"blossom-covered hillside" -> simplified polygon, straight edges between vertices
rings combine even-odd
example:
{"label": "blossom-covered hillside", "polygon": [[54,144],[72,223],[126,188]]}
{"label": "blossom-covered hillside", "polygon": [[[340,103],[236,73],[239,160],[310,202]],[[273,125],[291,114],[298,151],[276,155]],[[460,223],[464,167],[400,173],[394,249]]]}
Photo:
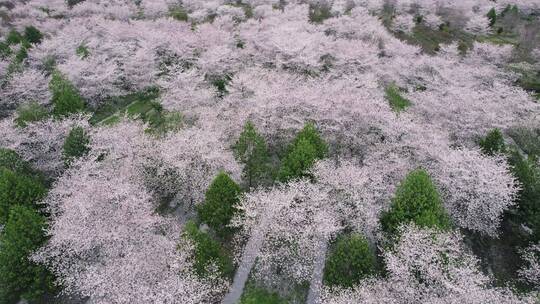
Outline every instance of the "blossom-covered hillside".
{"label": "blossom-covered hillside", "polygon": [[5,0],[0,1],[0,303],[221,303],[225,304],[284,303],[330,304],[377,303],[538,303],[540,293],[540,1],[531,0]]}

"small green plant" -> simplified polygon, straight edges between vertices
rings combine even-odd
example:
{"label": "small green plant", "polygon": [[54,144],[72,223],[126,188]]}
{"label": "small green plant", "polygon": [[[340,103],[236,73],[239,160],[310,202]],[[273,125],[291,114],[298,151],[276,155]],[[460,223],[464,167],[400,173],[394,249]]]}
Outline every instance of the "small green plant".
{"label": "small green plant", "polygon": [[376,256],[369,246],[368,241],[360,234],[355,233],[348,235],[344,235],[338,238],[332,247],[328,256],[324,270],[324,283],[330,286],[351,287],[359,283],[362,279],[366,278],[375,273],[376,265]]}
{"label": "small green plant", "polygon": [[27,26],[25,29],[24,35],[24,39],[28,42],[32,44],[40,44],[43,38],[43,35],[36,27],[32,26]]}
{"label": "small green plant", "polygon": [[44,233],[45,227],[45,220],[42,216],[32,209],[24,206],[14,206],[10,211],[8,220],[0,237],[0,298],[2,303],[18,303],[22,298],[33,303],[42,296],[52,292],[55,288],[54,283],[54,277],[46,270],[45,266],[36,264],[29,259],[29,255],[39,248],[46,240]]}
{"label": "small green plant", "polygon": [[389,103],[393,111],[398,112],[405,110],[405,109],[411,105],[411,102],[407,99],[401,96],[400,92],[398,87],[392,84],[385,88],[385,96]]}
{"label": "small green plant", "polygon": [[524,157],[517,150],[512,150],[509,154],[508,161],[511,167],[511,171],[520,184],[520,189],[517,200],[517,206],[518,214],[516,217],[516,221],[521,224],[521,223],[530,228],[532,232],[530,238],[533,242],[540,240],[540,204],[537,203],[540,202],[540,166],[538,163],[538,159],[534,156]]}
{"label": "small green plant", "polygon": [[207,78],[213,86],[217,89],[217,93],[218,97],[222,97],[224,96],[228,93],[227,86],[231,79],[232,79],[230,75],[224,74],[226,75],[219,75],[207,76]]}
{"label": "small green plant", "polygon": [[49,87],[52,93],[53,113],[56,117],[66,116],[75,113],[84,111],[85,107],[85,104],[77,89],[58,71],[53,71],[52,78],[49,84]]}
{"label": "small green plant", "polygon": [[270,292],[265,289],[254,286],[247,286],[240,300],[240,304],[285,304],[288,302],[281,298],[278,294],[274,292]]}
{"label": "small green plant", "polygon": [[391,208],[387,211],[383,212],[380,222],[384,231],[391,234],[395,233],[400,225],[412,222],[421,227],[445,229],[450,228],[450,220],[444,208],[439,194],[428,173],[424,170],[419,169],[410,172],[397,188],[394,198],[392,200]]}
{"label": "small green plant", "polygon": [[16,205],[22,205],[31,207],[35,207],[34,204],[42,198],[43,198],[47,191],[41,181],[33,177],[24,175],[19,172],[15,172],[6,168],[0,168],[0,224],[6,223],[11,208]]}
{"label": "small green plant", "polygon": [[64,142],[63,149],[63,155],[66,166],[68,166],[76,159],[87,154],[90,149],[89,147],[90,139],[83,128],[78,126],[71,129],[69,133]]}
{"label": "small green plant", "polygon": [[181,21],[187,22],[189,18],[187,11],[181,6],[179,5],[177,5],[170,8],[169,9],[169,14],[172,18],[176,20]]}
{"label": "small green plant", "polygon": [[78,46],[76,50],[76,54],[82,59],[83,59],[87,58],[90,54],[90,52],[87,46],[83,44],[82,44]]}
{"label": "small green plant", "polygon": [[17,109],[17,117],[15,120],[19,127],[26,127],[27,123],[40,121],[46,118],[49,114],[45,107],[36,102],[31,102],[29,103],[20,105]]}
{"label": "small green plant", "polygon": [[15,45],[21,43],[23,39],[23,37],[19,32],[14,29],[13,29],[7,34],[5,42],[9,45]]}
{"label": "small green plant", "polygon": [[492,27],[494,26],[497,20],[497,13],[495,9],[496,8],[491,8],[487,14],[487,17],[490,21],[489,26]]}
{"label": "small green plant", "polygon": [[256,186],[262,182],[268,175],[270,168],[270,159],[266,143],[263,137],[259,135],[254,125],[249,120],[244,126],[244,128],[238,140],[233,147],[235,158],[240,162],[244,164],[243,172],[243,176],[249,188]]}
{"label": "small green plant", "polygon": [[193,242],[194,247],[194,268],[197,275],[201,277],[207,277],[212,274],[212,270],[216,269],[223,278],[231,278],[234,273],[234,265],[231,257],[227,251],[221,246],[219,242],[215,240],[207,233],[200,230],[194,222],[190,221],[185,226],[183,235]]}
{"label": "small green plant", "polygon": [[241,191],[240,186],[233,181],[225,172],[220,172],[214,179],[205,194],[205,202],[198,206],[197,210],[199,219],[213,229],[218,236],[224,238],[229,237],[235,230],[228,226],[234,215],[238,212],[237,206],[239,202]]}
{"label": "small green plant", "polygon": [[313,23],[319,24],[325,22],[323,21],[332,17],[331,9],[331,5],[329,3],[325,2],[321,2],[319,3],[313,3],[309,5],[308,16],[309,20]]}
{"label": "small green plant", "polygon": [[506,149],[503,136],[499,129],[493,129],[483,138],[479,141],[479,145],[483,153],[487,155],[492,156],[498,153],[504,153]]}
{"label": "small green plant", "polygon": [[285,182],[295,178],[304,177],[310,177],[309,170],[318,159],[322,159],[327,156],[328,150],[327,145],[321,137],[314,124],[308,123],[297,135],[292,144],[288,147],[286,156],[283,160],[277,177],[280,182]]}

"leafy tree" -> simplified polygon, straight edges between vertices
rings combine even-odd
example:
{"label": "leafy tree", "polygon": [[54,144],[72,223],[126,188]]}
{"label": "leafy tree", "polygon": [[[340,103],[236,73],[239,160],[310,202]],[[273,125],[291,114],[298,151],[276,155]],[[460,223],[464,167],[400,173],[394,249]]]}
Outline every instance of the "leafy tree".
{"label": "leafy tree", "polygon": [[496,23],[497,17],[497,13],[495,9],[496,8],[491,8],[487,14],[487,16],[490,21],[489,26],[491,27]]}
{"label": "leafy tree", "polygon": [[82,156],[86,154],[90,150],[89,146],[90,139],[83,128],[78,126],[70,130],[68,135],[65,140],[63,147],[63,154],[66,165],[69,165],[73,160]]}
{"label": "leafy tree", "polygon": [[538,164],[536,157],[524,158],[519,152],[514,150],[510,153],[509,160],[512,172],[519,182],[521,187],[519,191],[517,202],[518,214],[517,221],[524,224],[532,230],[532,240],[540,240],[540,167]]}
{"label": "leafy tree", "polygon": [[33,175],[33,171],[28,163],[21,158],[15,151],[8,149],[4,148],[0,148],[0,169],[7,169],[20,174],[27,175]]}
{"label": "leafy tree", "polygon": [[243,172],[244,178],[250,188],[260,183],[267,175],[270,168],[269,163],[270,160],[266,144],[263,137],[259,135],[253,123],[247,121],[243,130],[233,148],[236,159],[244,164]]}
{"label": "leafy tree", "polygon": [[29,255],[42,245],[46,239],[44,234],[45,224],[45,219],[35,211],[30,208],[23,206],[14,206],[9,213],[9,218],[0,237],[0,304],[16,303],[22,298],[30,301],[37,300],[43,295],[54,290],[53,277],[44,266],[36,264],[29,260]]}
{"label": "leafy tree", "polygon": [[480,140],[479,144],[481,149],[483,153],[487,155],[492,156],[497,153],[503,153],[505,150],[505,145],[503,136],[499,129],[493,129],[485,137]]}
{"label": "leafy tree", "polygon": [[389,103],[393,111],[398,112],[404,110],[411,105],[411,101],[407,99],[402,96],[401,95],[398,87],[394,85],[389,85],[385,90],[385,96]]}
{"label": "leafy tree", "polygon": [[278,180],[285,182],[295,178],[302,177],[309,177],[308,171],[313,165],[317,159],[317,153],[315,147],[306,139],[302,139],[295,145],[293,150],[288,153],[284,160],[278,173]]}
{"label": "leafy tree", "polygon": [[27,26],[25,29],[24,37],[26,41],[33,44],[37,44],[41,43],[42,39],[43,39],[43,35],[36,27],[32,26]]}
{"label": "leafy tree", "polygon": [[0,168],[0,225],[6,222],[8,218],[9,210],[16,205],[33,206],[34,203],[44,197],[46,189],[40,181],[34,178],[17,173],[5,168]]}
{"label": "leafy tree", "polygon": [[226,173],[220,172],[213,181],[206,192],[205,197],[205,202],[201,205],[199,205],[197,209],[200,220],[205,223],[215,231],[218,236],[223,237],[227,237],[232,233],[233,229],[227,226],[232,218],[238,211],[236,208],[239,202],[239,196],[241,192],[240,186],[233,181]]}
{"label": "leafy tree", "polygon": [[376,258],[367,241],[363,236],[357,233],[342,236],[336,241],[327,259],[324,271],[324,279],[325,283],[331,286],[337,285],[343,287],[351,287],[375,272]]}
{"label": "leafy tree", "polygon": [[47,109],[43,106],[36,102],[31,102],[29,103],[20,105],[17,109],[17,114],[16,122],[19,127],[24,127],[30,122],[34,122],[39,121],[45,119],[48,115]]}
{"label": "leafy tree", "polygon": [[421,227],[446,229],[450,226],[450,222],[442,203],[440,196],[428,173],[423,170],[420,169],[410,172],[398,187],[392,202],[390,210],[383,212],[381,219],[381,223],[383,230],[389,233],[395,233],[400,225],[412,222]]}
{"label": "leafy tree", "polygon": [[70,114],[80,112],[84,110],[85,104],[77,89],[60,73],[60,72],[56,71],[52,73],[52,78],[49,85],[50,89],[52,92],[52,102],[54,106],[53,110],[53,114],[57,116],[66,116]]}
{"label": "leafy tree", "polygon": [[328,154],[328,149],[327,145],[321,137],[313,123],[308,123],[297,135],[293,142],[288,149],[288,152],[283,161],[279,172],[278,173],[278,180],[285,182],[291,179],[299,177],[309,177],[308,171],[312,166],[316,160],[324,158]]}
{"label": "leafy tree", "polygon": [[270,292],[262,288],[247,286],[244,292],[240,301],[240,304],[284,304],[288,302],[281,298],[278,294],[274,292]]}
{"label": "leafy tree", "polygon": [[219,242],[215,240],[207,233],[199,230],[197,226],[194,222],[191,221],[185,224],[185,236],[193,242],[195,247],[194,254],[194,265],[195,271],[199,276],[204,277],[209,275],[211,267],[215,266],[221,275],[228,278],[232,277],[234,270],[233,262],[230,256],[222,247]]}
{"label": "leafy tree", "polygon": [[87,46],[83,44],[82,44],[78,46],[76,50],[76,54],[82,59],[83,59],[87,58],[90,54],[90,52]]}
{"label": "leafy tree", "polygon": [[14,29],[13,29],[7,34],[5,42],[10,45],[22,43],[23,37],[19,32]]}

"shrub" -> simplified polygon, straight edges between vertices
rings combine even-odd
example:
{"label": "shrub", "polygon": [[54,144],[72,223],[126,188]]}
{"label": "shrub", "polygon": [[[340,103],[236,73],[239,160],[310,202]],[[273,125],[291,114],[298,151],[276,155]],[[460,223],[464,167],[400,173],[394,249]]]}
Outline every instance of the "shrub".
{"label": "shrub", "polygon": [[63,149],[63,154],[64,160],[66,165],[69,166],[72,161],[80,157],[85,155],[90,150],[89,147],[90,139],[83,128],[78,126],[70,130],[70,131],[64,142]]}
{"label": "shrub", "polygon": [[398,187],[392,202],[390,210],[383,212],[381,219],[381,224],[384,231],[391,234],[395,233],[400,225],[412,222],[421,227],[437,228],[444,229],[449,228],[450,222],[445,210],[438,192],[430,177],[426,171],[419,169],[408,174]]}
{"label": "shrub", "polygon": [[482,138],[479,142],[480,147],[483,153],[487,155],[492,156],[497,153],[503,153],[505,150],[505,145],[503,136],[499,129],[493,129],[485,136],[487,137]]}
{"label": "shrub", "polygon": [[227,227],[233,217],[238,211],[236,208],[239,202],[239,197],[241,190],[239,186],[224,172],[220,172],[212,182],[205,194],[205,202],[197,207],[199,219],[213,229],[219,237],[228,237],[233,231],[232,227]]}
{"label": "shrub", "polygon": [[367,241],[361,234],[354,233],[352,234],[343,236],[337,239],[327,258],[324,273],[324,280],[325,284],[332,286],[351,287],[375,272],[376,258]]}
{"label": "shrub", "polygon": [[71,8],[76,5],[85,1],[86,0],[66,0],[67,5]]}
{"label": "shrub", "polygon": [[269,164],[270,159],[266,144],[263,137],[259,135],[253,124],[248,121],[244,126],[244,128],[238,140],[233,147],[235,158],[240,162],[244,164],[243,173],[244,178],[249,188],[257,185],[267,176],[270,169]]}
{"label": "shrub", "polygon": [[289,147],[278,174],[278,180],[285,182],[292,179],[300,177],[310,177],[309,172],[308,172],[316,160],[324,158],[328,152],[328,147],[312,123],[308,123],[297,135],[293,142]]}
{"label": "shrub", "polygon": [[319,23],[317,24],[323,23],[323,21],[332,17],[331,9],[331,5],[325,1],[323,2],[315,3],[311,3],[309,6],[308,16],[309,20],[313,23]]}
{"label": "shrub", "polygon": [[16,173],[23,175],[33,175],[33,171],[28,163],[21,158],[15,151],[8,149],[0,148],[0,169],[7,169]]}
{"label": "shrub", "polygon": [[22,298],[33,302],[54,289],[53,276],[46,270],[44,266],[36,264],[29,259],[29,255],[37,249],[45,242],[46,238],[44,235],[45,223],[45,219],[35,211],[30,208],[23,206],[14,206],[9,213],[9,218],[0,237],[0,303],[16,303]]}
{"label": "shrub", "polygon": [[228,253],[223,249],[219,242],[213,239],[208,233],[200,231],[194,222],[191,221],[185,224],[184,232],[186,237],[193,242],[195,248],[194,251],[194,267],[196,274],[202,277],[206,277],[212,274],[212,268],[215,267],[221,276],[228,278],[232,277],[234,273],[234,267],[232,259]]}
{"label": "shrub", "polygon": [[275,292],[270,292],[262,288],[248,286],[245,290],[240,300],[240,304],[285,304],[288,302],[283,299]]}
{"label": "shrub", "polygon": [[54,106],[53,111],[54,116],[67,116],[67,115],[83,111],[85,107],[84,101],[75,87],[57,71],[52,73],[52,78],[49,85],[50,89],[52,92],[52,102]]}
{"label": "shrub", "polygon": [[5,40],[8,45],[12,45],[21,43],[23,39],[23,37],[19,32],[14,29],[12,29],[7,35]]}
{"label": "shrub", "polygon": [[24,127],[30,122],[34,122],[39,121],[44,119],[48,116],[48,112],[46,108],[36,102],[31,102],[26,104],[20,105],[17,109],[17,117],[15,121],[19,127]]}
{"label": "shrub", "polygon": [[32,44],[37,44],[41,43],[42,39],[43,39],[43,35],[36,27],[32,26],[27,26],[25,29],[24,37],[26,41]]}
{"label": "shrub", "polygon": [[90,53],[87,47],[83,44],[82,44],[78,46],[76,50],[76,54],[82,59],[83,59],[87,58],[90,54]]}
{"label": "shrub", "polygon": [[178,5],[177,5],[170,8],[169,9],[169,15],[174,19],[180,21],[188,21],[189,17],[187,12],[186,11],[182,6]]}
{"label": "shrub", "polygon": [[0,42],[0,59],[6,58],[12,54],[12,51],[10,47],[7,43],[3,42]]}
{"label": "shrub", "polygon": [[5,168],[0,168],[0,224],[6,223],[11,208],[16,205],[32,206],[46,194],[46,189],[40,180],[33,177],[24,175]]}
{"label": "shrub", "polygon": [[537,158],[532,156],[528,158],[523,157],[518,151],[512,151],[508,160],[513,174],[519,181],[521,188],[518,194],[517,203],[518,213],[517,220],[521,223],[530,228],[532,233],[531,237],[533,241],[540,240],[540,204],[537,202],[540,202],[540,166],[538,165]]}
{"label": "shrub", "polygon": [[496,8],[491,8],[487,14],[487,16],[490,21],[489,26],[492,27],[496,22],[497,17],[497,13],[495,9]]}
{"label": "shrub", "polygon": [[393,111],[398,112],[399,112],[405,109],[411,105],[411,102],[407,99],[401,96],[399,89],[399,88],[394,85],[389,85],[385,90],[385,96],[389,103]]}

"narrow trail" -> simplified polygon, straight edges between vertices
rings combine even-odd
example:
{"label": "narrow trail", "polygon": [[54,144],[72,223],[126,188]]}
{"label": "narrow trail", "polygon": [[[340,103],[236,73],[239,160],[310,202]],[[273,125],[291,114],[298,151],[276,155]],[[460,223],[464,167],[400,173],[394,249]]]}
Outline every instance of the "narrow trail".
{"label": "narrow trail", "polygon": [[322,285],[323,275],[326,257],[327,252],[328,242],[326,239],[321,239],[318,245],[316,250],[317,254],[316,258],[313,273],[310,282],[310,287],[307,298],[306,304],[318,304]]}
{"label": "narrow trail", "polygon": [[221,303],[224,304],[234,304],[238,303],[242,295],[246,282],[253,267],[256,259],[264,242],[264,237],[266,233],[266,225],[267,221],[264,221],[252,234],[245,247],[239,267],[234,277],[233,282],[228,294],[224,298]]}

